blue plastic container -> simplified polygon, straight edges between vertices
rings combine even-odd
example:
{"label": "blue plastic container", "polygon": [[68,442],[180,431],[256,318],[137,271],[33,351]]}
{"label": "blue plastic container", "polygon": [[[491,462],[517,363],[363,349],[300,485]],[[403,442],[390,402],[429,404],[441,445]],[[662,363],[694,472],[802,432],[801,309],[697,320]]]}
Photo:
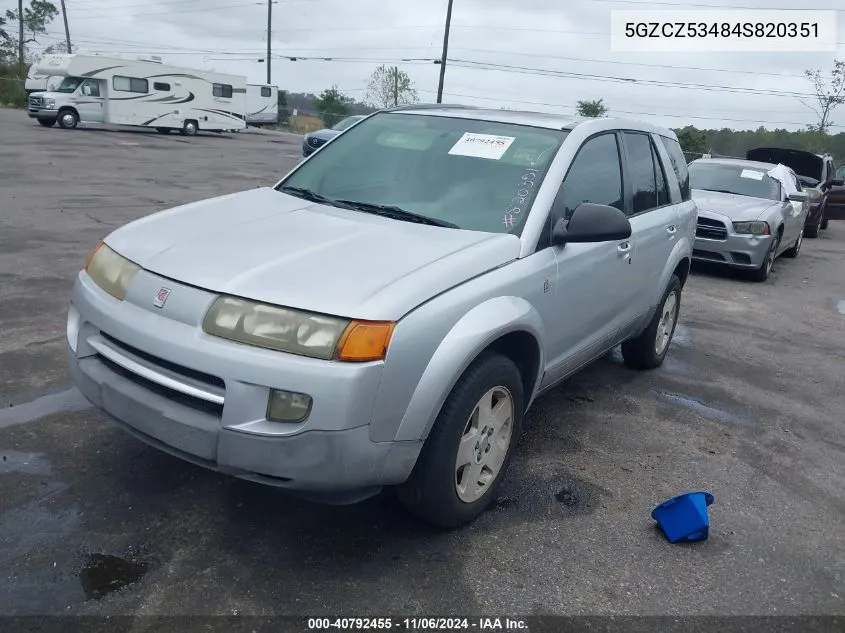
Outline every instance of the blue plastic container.
{"label": "blue plastic container", "polygon": [[687,542],[706,540],[709,534],[709,519],[707,507],[713,503],[714,499],[713,495],[707,492],[699,491],[685,493],[665,501],[654,508],[650,516],[656,521],[670,543]]}

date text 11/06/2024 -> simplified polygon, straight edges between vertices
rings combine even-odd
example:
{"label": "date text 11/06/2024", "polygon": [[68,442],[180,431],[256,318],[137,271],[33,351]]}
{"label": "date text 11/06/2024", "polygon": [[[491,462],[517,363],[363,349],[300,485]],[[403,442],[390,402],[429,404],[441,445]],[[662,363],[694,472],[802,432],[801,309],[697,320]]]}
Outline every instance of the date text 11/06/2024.
{"label": "date text 11/06/2024", "polygon": [[308,630],[339,630],[362,631],[371,630],[375,631],[395,629],[417,631],[474,630],[487,631],[528,630],[528,624],[523,620],[519,619],[492,617],[461,618],[421,617],[411,618],[308,618]]}

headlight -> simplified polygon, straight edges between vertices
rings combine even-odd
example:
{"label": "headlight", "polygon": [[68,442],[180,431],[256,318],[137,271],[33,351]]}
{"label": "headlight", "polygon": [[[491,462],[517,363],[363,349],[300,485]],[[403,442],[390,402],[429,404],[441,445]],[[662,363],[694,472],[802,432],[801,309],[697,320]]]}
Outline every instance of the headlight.
{"label": "headlight", "polygon": [[44,107],[47,109],[55,109],[55,99],[50,98],[46,98],[45,100],[44,98]]}
{"label": "headlight", "polygon": [[734,222],[733,225],[734,231],[739,234],[766,235],[770,235],[770,228],[767,222],[753,221],[755,222]]}
{"label": "headlight", "polygon": [[216,299],[203,320],[203,330],[211,335],[254,346],[326,360],[332,359],[356,362],[380,360],[385,357],[394,326],[392,322],[357,321],[269,305],[229,296],[221,296]]}
{"label": "headlight", "polygon": [[101,241],[89,255],[86,261],[85,270],[95,283],[106,292],[119,300],[124,300],[128,288],[135,275],[139,272],[140,267],[134,263],[118,254]]}

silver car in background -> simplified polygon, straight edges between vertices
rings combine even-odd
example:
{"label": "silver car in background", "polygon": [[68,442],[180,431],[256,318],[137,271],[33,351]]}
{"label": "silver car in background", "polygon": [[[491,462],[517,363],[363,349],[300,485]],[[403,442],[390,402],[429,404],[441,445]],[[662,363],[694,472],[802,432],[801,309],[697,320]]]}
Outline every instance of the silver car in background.
{"label": "silver car in background", "polygon": [[470,521],[492,502],[515,448],[525,413],[537,397],[619,344],[626,363],[641,370],[659,367],[669,350],[691,261],[696,219],[683,155],[674,132],[644,123],[603,118],[579,122],[556,115],[442,106],[411,106],[372,115],[305,160],[276,185],[200,201],[142,218],[112,232],[94,251],[76,280],[67,326],[71,373],[80,390],[136,437],[193,463],[326,501],[353,502],[395,485],[408,508],[437,525],[454,526]]}
{"label": "silver car in background", "polygon": [[805,220],[809,206],[809,196],[804,192],[794,171],[782,165],[772,172],[776,166],[771,164],[730,158],[697,159],[688,165],[693,199],[699,209],[693,260],[712,262],[750,271],[752,279],[763,281],[767,280],[778,256],[797,257],[802,243]]}

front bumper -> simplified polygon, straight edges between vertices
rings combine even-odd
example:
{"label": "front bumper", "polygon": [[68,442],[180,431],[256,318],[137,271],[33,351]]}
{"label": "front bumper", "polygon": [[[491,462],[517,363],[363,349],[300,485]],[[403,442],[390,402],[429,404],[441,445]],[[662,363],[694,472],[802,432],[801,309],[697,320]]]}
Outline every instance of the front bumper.
{"label": "front bumper", "polygon": [[699,210],[699,219],[693,253],[693,260],[713,262],[737,268],[750,269],[759,268],[763,263],[773,240],[771,235],[759,236],[742,234],[738,234],[734,231],[732,221],[729,217],[719,214]]}
{"label": "front bumper", "polygon": [[[99,289],[83,271],[76,280],[67,328],[71,377],[82,393],[138,438],[158,448],[196,464],[243,478],[292,490],[348,496],[353,500],[377,491],[381,486],[401,483],[409,476],[423,443],[419,442],[372,442],[368,431],[382,371],[382,363],[350,364],[321,361],[249,347],[204,335],[198,322],[215,295],[141,271],[135,279],[125,301],[117,301]],[[306,393],[314,398],[311,413],[303,423],[289,424],[266,420],[267,398],[273,388]],[[145,307],[143,299],[154,297],[154,290],[165,285],[172,290],[165,311]]]}
{"label": "front bumper", "polygon": [[28,110],[28,114],[29,118],[42,119],[56,119],[58,115],[58,111],[55,109],[48,109],[39,107],[29,106]]}

